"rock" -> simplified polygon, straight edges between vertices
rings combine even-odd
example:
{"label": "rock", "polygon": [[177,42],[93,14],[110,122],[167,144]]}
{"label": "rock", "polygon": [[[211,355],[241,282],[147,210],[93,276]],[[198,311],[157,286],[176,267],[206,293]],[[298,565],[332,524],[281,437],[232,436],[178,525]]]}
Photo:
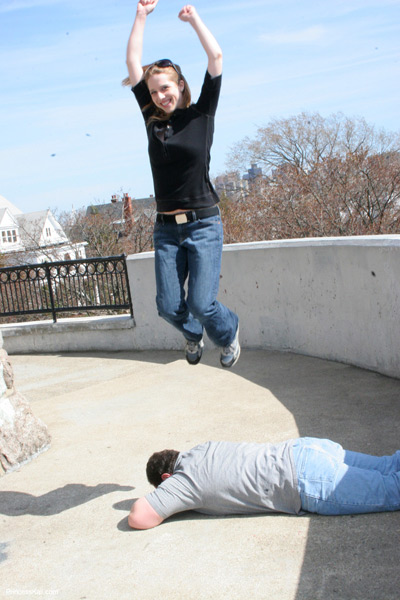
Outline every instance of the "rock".
{"label": "rock", "polygon": [[[3,375],[4,381],[8,390],[14,390],[14,378],[12,366],[7,353],[1,346],[1,339],[0,342],[0,363],[3,367]],[[0,377],[1,380],[1,374]]]}
{"label": "rock", "polygon": [[2,337],[0,331],[0,475],[15,469],[49,447],[51,440],[47,427],[41,420],[34,416],[29,403],[22,394],[15,391],[13,371],[7,352],[2,347]]}

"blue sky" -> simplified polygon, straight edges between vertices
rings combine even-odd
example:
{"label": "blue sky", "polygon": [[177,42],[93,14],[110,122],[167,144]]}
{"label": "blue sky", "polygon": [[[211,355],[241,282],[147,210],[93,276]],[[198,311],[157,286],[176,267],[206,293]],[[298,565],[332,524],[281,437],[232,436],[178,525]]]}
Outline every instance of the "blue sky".
{"label": "blue sky", "polygon": [[[137,3],[126,0],[0,0],[0,193],[25,212],[49,208],[63,211],[110,199],[111,195],[123,191],[138,199],[153,193],[143,121],[130,90],[119,85],[126,75],[125,50]],[[370,123],[388,130],[399,131],[400,53],[400,0],[286,0],[197,0],[195,6],[222,46],[224,53],[223,88],[217,116],[211,167],[212,177],[230,168],[227,159],[230,149],[245,136],[253,136],[258,126],[266,125],[270,119],[295,115],[303,111],[316,111],[325,116],[340,111],[349,116],[363,116]],[[196,99],[206,67],[205,55],[191,27],[176,17],[184,3],[173,0],[161,0],[147,22],[143,58],[146,63],[166,56],[181,64]]]}

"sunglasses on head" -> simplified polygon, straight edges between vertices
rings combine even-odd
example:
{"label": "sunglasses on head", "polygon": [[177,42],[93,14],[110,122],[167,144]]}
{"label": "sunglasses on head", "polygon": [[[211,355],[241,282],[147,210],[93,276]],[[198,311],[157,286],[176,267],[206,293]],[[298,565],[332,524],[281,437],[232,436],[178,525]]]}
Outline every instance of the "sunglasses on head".
{"label": "sunglasses on head", "polygon": [[179,66],[179,65],[174,64],[170,59],[163,59],[156,61],[149,65],[144,73],[145,78],[148,72],[152,67],[156,67],[163,68],[172,67],[181,78],[182,76],[181,70]]}

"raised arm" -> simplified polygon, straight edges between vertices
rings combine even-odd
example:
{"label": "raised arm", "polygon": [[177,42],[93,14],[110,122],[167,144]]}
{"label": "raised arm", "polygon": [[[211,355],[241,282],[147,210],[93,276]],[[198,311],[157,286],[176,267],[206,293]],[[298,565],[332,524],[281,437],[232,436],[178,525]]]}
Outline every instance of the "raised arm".
{"label": "raised arm", "polygon": [[222,72],[222,51],[216,39],[203,22],[199,16],[194,6],[190,5],[185,5],[179,13],[179,18],[183,21],[190,23],[197,35],[208,57],[208,71],[212,77],[219,76]]}
{"label": "raised arm", "polygon": [[138,2],[135,20],[131,32],[128,42],[126,62],[127,64],[130,82],[132,87],[136,85],[143,77],[142,62],[142,54],[144,30],[147,17],[154,9],[159,1],[157,0],[141,0]]}

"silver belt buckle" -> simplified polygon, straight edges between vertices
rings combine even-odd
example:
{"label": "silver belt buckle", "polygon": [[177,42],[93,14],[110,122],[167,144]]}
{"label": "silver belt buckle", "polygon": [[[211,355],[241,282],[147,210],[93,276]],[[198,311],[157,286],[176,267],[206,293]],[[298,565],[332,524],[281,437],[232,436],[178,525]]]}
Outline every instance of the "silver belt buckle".
{"label": "silver belt buckle", "polygon": [[182,213],[183,214],[179,214],[179,213],[175,215],[175,220],[177,224],[183,224],[188,222],[188,220],[186,214]]}

